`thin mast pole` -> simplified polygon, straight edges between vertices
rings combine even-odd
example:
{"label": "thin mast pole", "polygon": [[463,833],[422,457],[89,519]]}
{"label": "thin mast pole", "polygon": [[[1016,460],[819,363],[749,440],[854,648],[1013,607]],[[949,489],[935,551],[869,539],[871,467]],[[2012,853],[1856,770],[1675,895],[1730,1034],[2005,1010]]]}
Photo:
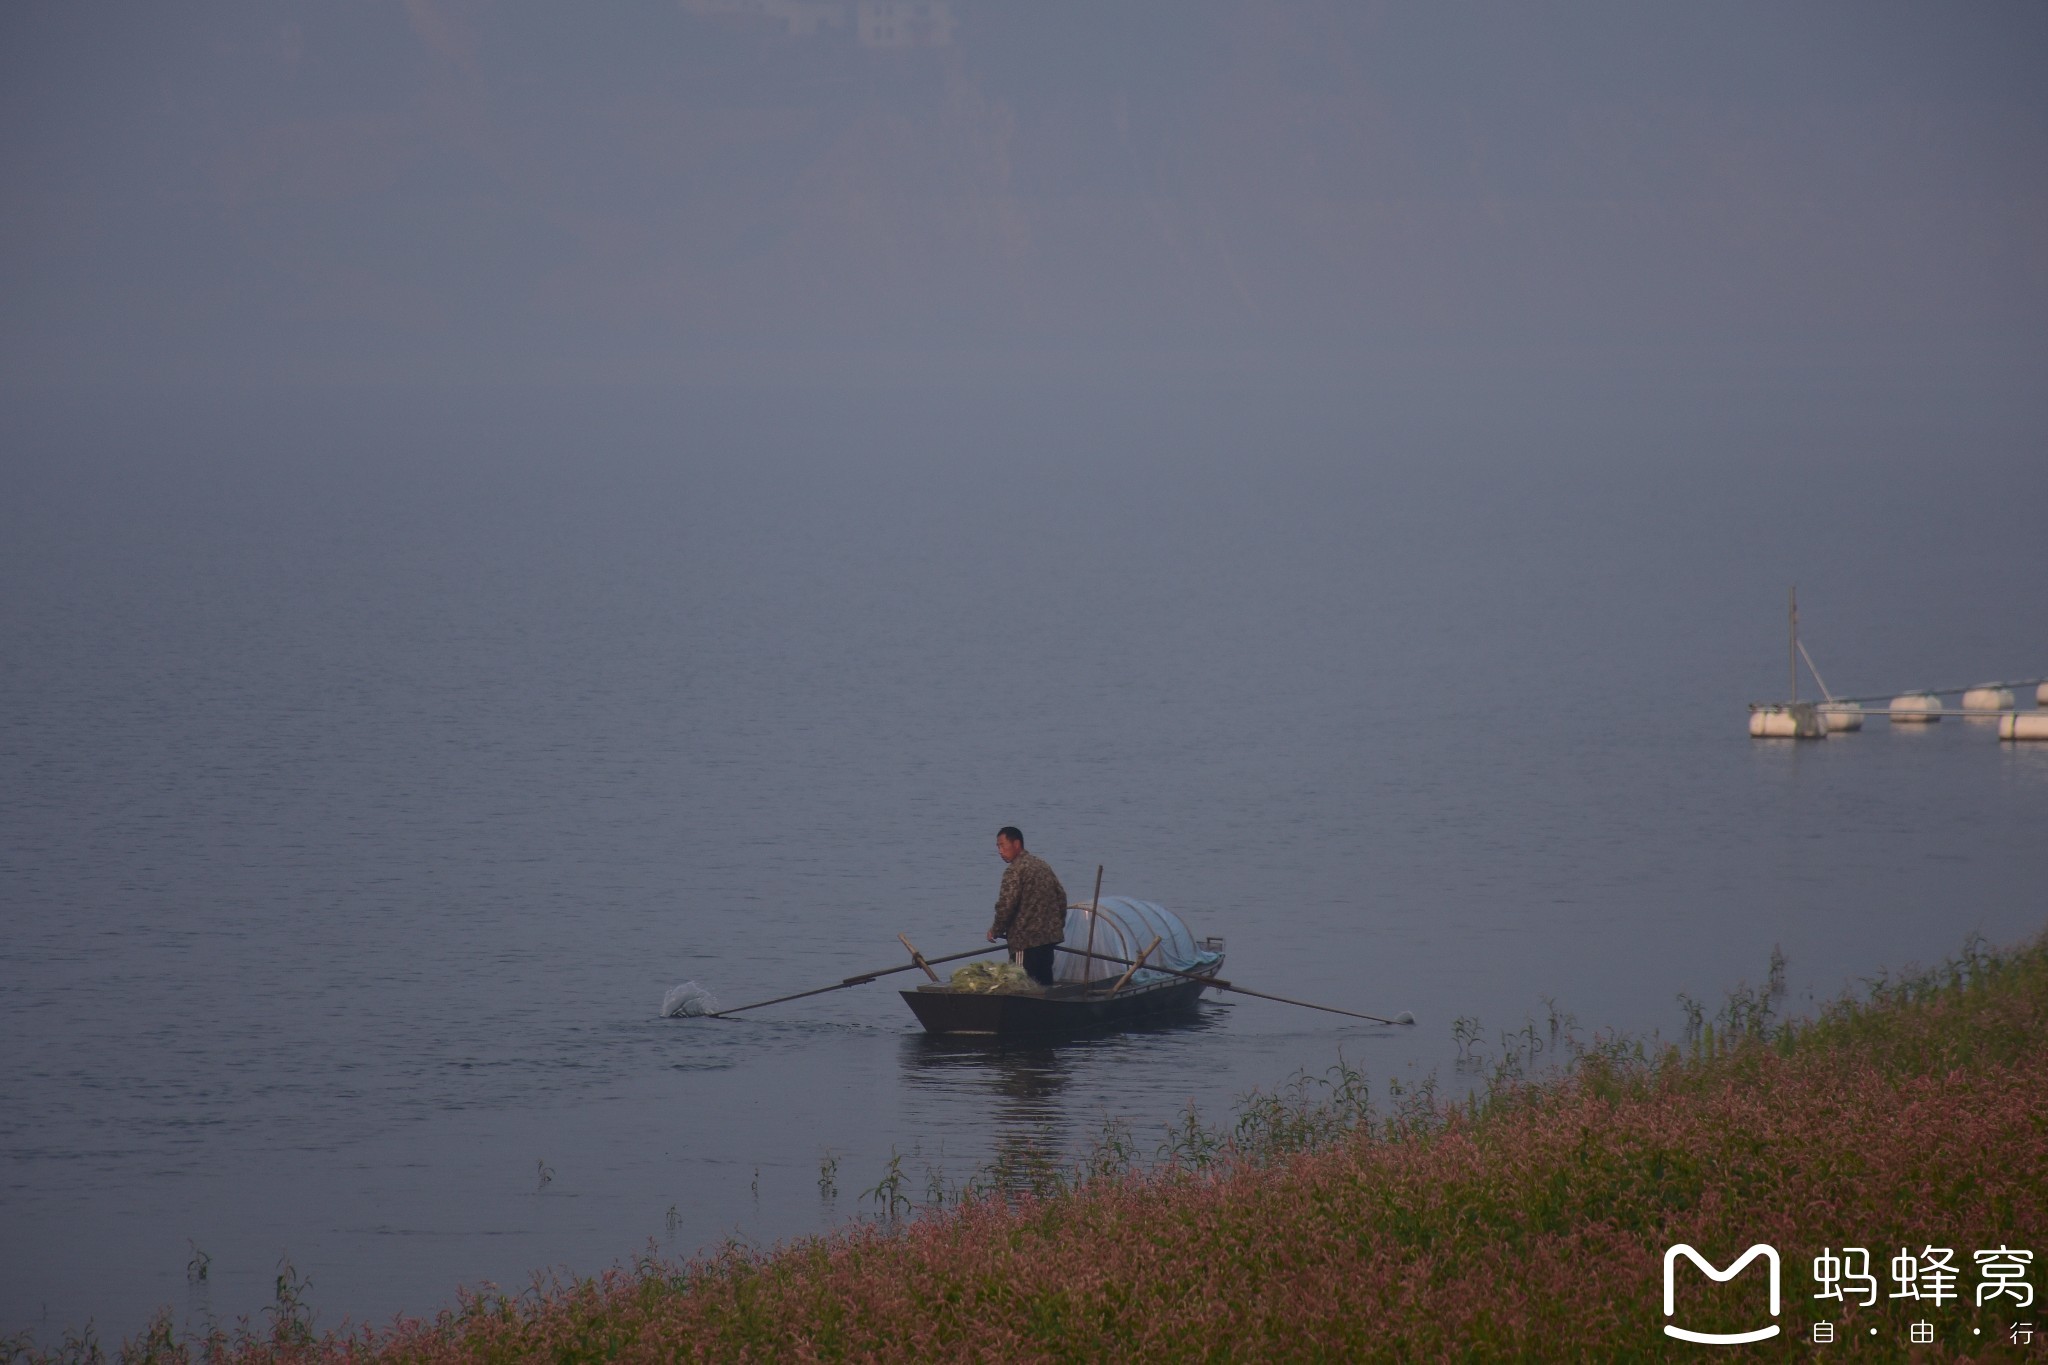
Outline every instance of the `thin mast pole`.
{"label": "thin mast pole", "polygon": [[[1084,973],[1088,970],[1088,963],[1092,962],[1095,937],[1096,920],[1099,909],[1100,888],[1103,876],[1103,866],[1099,864],[1089,914],[1089,932],[1087,942],[1087,961],[1083,961]],[[1084,981],[1088,979],[1084,974]]]}
{"label": "thin mast pole", "polygon": [[1798,621],[1795,583],[1790,590],[1789,624],[1791,641],[1789,655],[1791,691],[1791,701],[1797,702]]}

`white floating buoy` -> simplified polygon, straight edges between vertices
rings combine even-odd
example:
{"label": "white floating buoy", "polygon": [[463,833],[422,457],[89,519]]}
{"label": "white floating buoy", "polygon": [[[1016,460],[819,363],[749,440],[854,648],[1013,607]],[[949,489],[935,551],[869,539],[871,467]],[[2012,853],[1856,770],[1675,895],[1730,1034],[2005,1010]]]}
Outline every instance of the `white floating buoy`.
{"label": "white floating buoy", "polygon": [[1824,739],[1828,728],[1811,703],[1790,703],[1759,706],[1752,708],[1749,720],[1749,733],[1753,738]]}
{"label": "white floating buoy", "polygon": [[2048,741],[2048,712],[2008,714],[1999,718],[1999,737],[2004,740],[2025,740]]}
{"label": "white floating buoy", "polygon": [[1984,685],[1964,691],[1961,700],[1961,708],[1966,712],[1991,712],[2012,710],[2014,706],[2014,695],[2010,689],[1993,685]]}
{"label": "white floating buoy", "polygon": [[1829,733],[1860,731],[1865,716],[1859,702],[1823,703],[1818,709]]}
{"label": "white floating buoy", "polygon": [[1902,695],[1893,699],[1889,707],[1889,719],[1895,724],[1920,724],[1937,723],[1941,718],[1943,707],[1938,697],[1928,693],[1914,693]]}

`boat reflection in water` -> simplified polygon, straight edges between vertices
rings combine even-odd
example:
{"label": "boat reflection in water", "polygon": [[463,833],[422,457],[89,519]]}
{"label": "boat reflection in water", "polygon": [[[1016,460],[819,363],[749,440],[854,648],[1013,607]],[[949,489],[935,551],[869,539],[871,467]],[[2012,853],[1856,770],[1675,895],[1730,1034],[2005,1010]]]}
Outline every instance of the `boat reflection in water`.
{"label": "boat reflection in water", "polygon": [[[1221,1025],[1229,1007],[1217,1001],[1172,1018],[1140,1022],[1113,1033],[1097,1032],[1063,1039],[913,1034],[902,1039],[900,1062],[913,1113],[930,1106],[931,1146],[917,1153],[931,1172],[957,1179],[961,1157],[976,1167],[966,1184],[1018,1193],[1042,1189],[1048,1179],[1068,1172],[1120,1134],[1129,1142],[1131,1123],[1118,1127],[1114,1117],[1131,1109],[1163,1109],[1176,1085],[1161,1083],[1186,1061],[1168,1062],[1165,1055],[1180,1056],[1182,1044]],[[948,1116],[975,1114],[970,1132],[954,1131]],[[1149,1158],[1156,1139],[1147,1131],[1140,1154]],[[949,1137],[967,1148],[947,1150]]]}

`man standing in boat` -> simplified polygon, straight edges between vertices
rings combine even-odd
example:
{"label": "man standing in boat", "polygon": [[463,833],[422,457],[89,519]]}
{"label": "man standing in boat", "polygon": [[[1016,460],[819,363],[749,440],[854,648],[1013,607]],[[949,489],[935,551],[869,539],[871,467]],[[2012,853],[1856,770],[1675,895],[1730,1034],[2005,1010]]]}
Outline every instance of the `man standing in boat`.
{"label": "man standing in boat", "polygon": [[996,836],[997,850],[1006,866],[995,908],[995,919],[987,935],[988,942],[1005,937],[1014,957],[1033,980],[1048,987],[1054,983],[1054,946],[1063,940],[1068,895],[1048,863],[1027,851],[1020,829],[1006,825]]}

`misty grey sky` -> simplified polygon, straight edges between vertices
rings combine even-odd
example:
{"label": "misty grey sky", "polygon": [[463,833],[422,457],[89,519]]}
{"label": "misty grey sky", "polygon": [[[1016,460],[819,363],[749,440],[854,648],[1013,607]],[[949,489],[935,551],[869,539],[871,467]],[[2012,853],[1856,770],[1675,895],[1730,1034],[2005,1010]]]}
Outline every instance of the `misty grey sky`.
{"label": "misty grey sky", "polygon": [[575,384],[829,375],[1352,368],[1837,363],[2039,374],[2048,342],[2048,5],[2003,3],[1415,5],[1207,0],[679,0],[657,5],[195,3],[128,5],[21,0],[0,19],[1,363],[15,388],[441,381]]}

